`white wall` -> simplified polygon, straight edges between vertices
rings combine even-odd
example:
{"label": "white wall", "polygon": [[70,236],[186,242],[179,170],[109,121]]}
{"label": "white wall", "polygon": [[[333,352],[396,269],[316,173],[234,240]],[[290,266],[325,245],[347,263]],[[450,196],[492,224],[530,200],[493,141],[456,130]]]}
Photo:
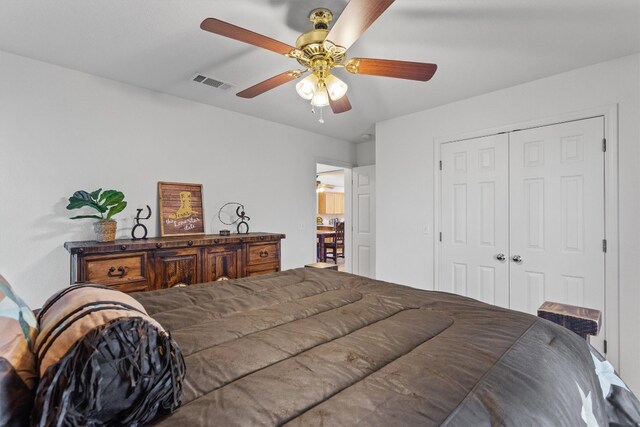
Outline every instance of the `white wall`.
{"label": "white wall", "polygon": [[375,156],[375,140],[367,141],[356,144],[356,156],[357,166],[364,166],[373,165],[376,163]]}
{"label": "white wall", "polygon": [[[620,302],[620,369],[623,377],[636,391],[640,391],[640,312],[637,308],[640,302],[640,232],[639,219],[640,189],[640,53],[627,57],[577,70],[380,123],[376,126],[377,212],[377,278],[408,284],[419,288],[433,289],[433,266],[435,229],[433,210],[434,175],[433,164],[434,139],[452,137],[460,134],[525,122],[617,103],[619,110],[619,152]],[[399,234],[397,223],[407,219]]]}
{"label": "white wall", "polygon": [[69,255],[63,247],[65,241],[95,239],[90,220],[68,220],[74,213],[65,209],[67,199],[76,189],[116,188],[124,192],[130,205],[119,216],[120,237],[128,238],[137,208],[149,204],[154,212],[149,224],[149,236],[157,236],[157,181],[202,183],[206,232],[216,232],[223,227],[216,218],[219,207],[227,201],[243,202],[249,216],[251,231],[284,232],[287,236],[282,245],[283,269],[298,267],[315,260],[315,177],[316,157],[355,164],[354,144],[205,105],[127,85],[17,56],[0,52],[0,271],[31,306],[38,307],[52,292],[69,284]]}

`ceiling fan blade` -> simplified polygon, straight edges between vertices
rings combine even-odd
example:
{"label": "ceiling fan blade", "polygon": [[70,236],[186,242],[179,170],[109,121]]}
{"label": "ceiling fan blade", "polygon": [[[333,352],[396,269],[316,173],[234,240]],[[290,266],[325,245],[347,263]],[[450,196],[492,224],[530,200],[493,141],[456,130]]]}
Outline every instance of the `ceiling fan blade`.
{"label": "ceiling fan blade", "polygon": [[337,45],[348,49],[369,27],[395,0],[351,0],[347,5],[338,19],[332,27],[327,35],[326,39]]}
{"label": "ceiling fan blade", "polygon": [[372,75],[422,81],[426,81],[430,80],[437,70],[437,64],[403,61],[365,58],[353,58],[346,63],[345,68],[349,73]]}
{"label": "ceiling fan blade", "polygon": [[346,94],[339,99],[335,101],[331,100],[331,98],[329,98],[329,102],[332,110],[334,114],[337,114],[342,113],[348,111],[352,109],[352,107],[348,98]]}
{"label": "ceiling fan blade", "polygon": [[288,82],[298,78],[304,73],[298,70],[290,70],[277,75],[261,82],[236,94],[238,96],[244,98],[252,98]]}
{"label": "ceiling fan blade", "polygon": [[254,32],[214,18],[206,18],[201,24],[201,29],[253,45],[284,55],[295,49],[294,47]]}

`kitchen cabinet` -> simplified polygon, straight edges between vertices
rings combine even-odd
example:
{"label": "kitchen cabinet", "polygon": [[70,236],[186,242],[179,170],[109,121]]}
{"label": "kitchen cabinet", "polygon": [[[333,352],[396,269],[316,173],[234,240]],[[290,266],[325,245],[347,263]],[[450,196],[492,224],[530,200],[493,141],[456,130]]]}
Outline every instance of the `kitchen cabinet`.
{"label": "kitchen cabinet", "polygon": [[344,193],[324,192],[319,192],[318,195],[318,214],[344,215]]}

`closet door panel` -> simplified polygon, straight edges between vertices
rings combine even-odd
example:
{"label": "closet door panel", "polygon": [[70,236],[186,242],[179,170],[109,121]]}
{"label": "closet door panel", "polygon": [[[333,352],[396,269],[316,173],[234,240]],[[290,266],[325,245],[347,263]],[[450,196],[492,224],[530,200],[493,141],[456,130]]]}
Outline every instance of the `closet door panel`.
{"label": "closet door panel", "polygon": [[508,256],[508,141],[507,135],[494,135],[471,140],[448,143],[441,146],[441,157],[443,164],[441,176],[441,225],[442,239],[440,257],[438,289],[471,297],[492,304],[509,307],[509,283],[508,262],[497,259],[499,253]]}
{"label": "closet door panel", "polygon": [[509,133],[510,159],[510,258],[511,308],[535,314],[538,307],[546,300],[604,310],[604,253],[601,245],[605,235],[604,224],[604,159],[602,149],[603,119],[599,117]]}

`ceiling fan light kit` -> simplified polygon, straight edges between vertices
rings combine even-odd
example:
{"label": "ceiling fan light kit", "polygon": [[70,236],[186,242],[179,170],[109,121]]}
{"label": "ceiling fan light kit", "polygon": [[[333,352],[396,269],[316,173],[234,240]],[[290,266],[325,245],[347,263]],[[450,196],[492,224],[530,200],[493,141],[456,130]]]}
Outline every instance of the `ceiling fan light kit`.
{"label": "ceiling fan light kit", "polygon": [[333,101],[337,101],[345,95],[349,86],[334,75],[329,74],[323,79],[319,78],[316,73],[312,73],[296,84],[296,90],[299,96],[306,100],[311,100],[311,105],[317,107],[321,107],[329,105],[328,96]]}
{"label": "ceiling fan light kit", "polygon": [[319,83],[317,86],[311,102],[312,107],[324,107],[329,105],[329,98],[328,93],[326,87],[323,83]]}
{"label": "ceiling fan light kit", "polygon": [[315,74],[311,74],[302,80],[296,84],[296,91],[303,99],[308,100],[312,99],[316,89],[318,83],[318,79]]}
{"label": "ceiling fan light kit", "polygon": [[[317,8],[310,12],[309,19],[313,24],[313,28],[299,36],[294,47],[262,35],[214,18],[206,18],[200,26],[204,30],[269,50],[297,60],[304,70],[290,70],[266,80],[236,94],[244,98],[252,98],[286,83],[299,78],[309,70],[309,75],[295,85],[295,89],[299,96],[311,103],[312,108],[330,106],[335,115],[352,109],[347,95],[348,85],[329,71],[335,68],[343,68],[350,73],[424,81],[430,80],[437,68],[436,64],[392,60],[361,58],[346,59],[346,51],[386,9],[392,4],[394,0],[350,0],[339,18],[329,30],[329,24],[333,18],[332,12],[325,8]],[[321,123],[323,123],[321,108]]]}
{"label": "ceiling fan light kit", "polygon": [[346,93],[348,89],[348,85],[338,78],[332,74],[328,74],[327,78],[325,80],[325,84],[327,88],[329,96],[331,100],[336,101],[343,97]]}

